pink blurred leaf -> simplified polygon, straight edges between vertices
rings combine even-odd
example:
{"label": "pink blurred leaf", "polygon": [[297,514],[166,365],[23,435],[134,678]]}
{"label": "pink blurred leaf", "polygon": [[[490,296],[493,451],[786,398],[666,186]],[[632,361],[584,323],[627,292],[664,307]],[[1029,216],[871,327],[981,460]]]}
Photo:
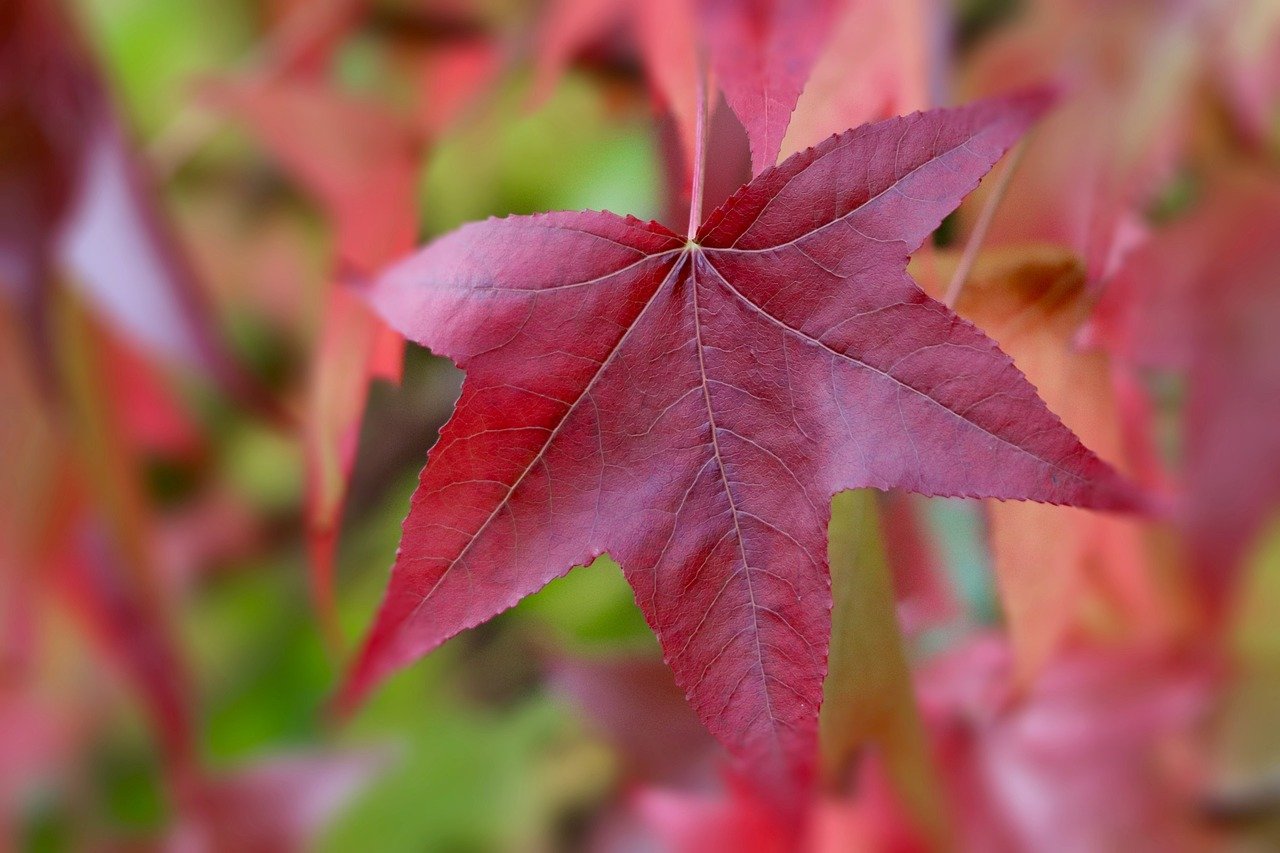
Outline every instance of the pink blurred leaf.
{"label": "pink blurred leaf", "polygon": [[1280,290],[1274,284],[1280,272],[1280,254],[1272,237],[1280,226],[1280,186],[1270,174],[1248,171],[1213,175],[1203,201],[1193,212],[1156,235],[1132,255],[1105,292],[1096,321],[1100,336],[1117,355],[1136,365],[1188,370],[1189,391],[1185,421],[1184,486],[1187,496],[1184,520],[1205,591],[1219,605],[1234,582],[1243,555],[1280,504],[1280,435],[1270,426],[1280,415],[1280,377],[1275,368],[1280,361],[1272,320],[1280,314]]}
{"label": "pink blurred leaf", "polygon": [[[748,130],[754,174],[775,163],[793,110],[837,14],[838,0],[570,0],[554,0],[539,33],[535,97],[544,98],[575,54],[625,21],[632,26],[653,89],[675,118],[689,163],[693,161],[698,89],[698,56],[704,47],[729,105]],[[832,129],[838,130],[876,116],[867,114]]]}
{"label": "pink blurred leaf", "polygon": [[479,97],[494,85],[502,69],[503,56],[498,46],[488,39],[474,38],[446,44],[427,52],[419,61],[418,79],[420,84],[421,102],[418,113],[419,124],[430,139],[435,139],[465,117],[468,110],[473,107]]}
{"label": "pink blurred leaf", "polygon": [[650,86],[675,119],[684,151],[684,161],[688,167],[695,156],[694,139],[697,105],[697,36],[691,0],[553,0],[548,7],[538,33],[534,98],[540,101],[547,96],[576,54],[624,21],[629,24],[643,58]]}
{"label": "pink blurred leaf", "polygon": [[1006,30],[990,38],[974,58],[967,75],[968,91],[989,95],[1048,80],[1057,82],[1066,97],[1029,144],[986,239],[992,245],[1051,242],[1074,249],[1083,259],[1090,283],[1105,277],[1133,216],[1141,212],[1173,171],[1188,141],[1191,101],[1200,60],[1194,37],[1199,21],[1196,2],[1154,3],[1139,1],[1082,0],[1085,4],[1038,0]]}
{"label": "pink blurred leaf", "polygon": [[642,789],[630,798],[630,807],[639,819],[640,828],[635,835],[674,853],[843,853],[847,851],[881,851],[885,853],[922,853],[933,848],[913,830],[885,782],[884,772],[873,755],[863,762],[854,796],[818,796],[808,803],[799,828],[779,822],[767,804],[755,798],[749,788],[730,776],[723,792],[709,793],[656,788]]}
{"label": "pink blurred leaf", "polygon": [[146,174],[130,149],[104,86],[77,35],[56,4],[32,0],[13,0],[0,15],[0,38],[4,43],[0,65],[0,135],[0,210],[6,211],[0,229],[0,279],[35,318],[44,317],[51,274],[56,266],[65,267],[91,300],[117,328],[154,352],[207,372],[237,391],[246,388],[219,342],[212,313],[155,200]]}
{"label": "pink blurred leaf", "polygon": [[179,821],[168,840],[168,848],[184,853],[231,850],[249,853],[284,853],[314,849],[318,833],[372,780],[382,762],[377,756],[359,753],[300,753],[271,757],[228,772],[206,776],[187,793]]}
{"label": "pink blurred leaf", "polygon": [[1193,779],[1181,762],[1172,759],[1207,710],[1214,673],[1203,661],[1154,650],[1115,648],[1079,649],[1056,659],[1023,694],[1018,693],[1010,649],[997,639],[982,636],[929,664],[919,676],[923,701],[960,820],[960,846],[964,849],[1001,850],[1056,849],[1194,849]]}
{"label": "pink blurred leaf", "polygon": [[136,692],[153,727],[175,779],[183,779],[194,767],[195,747],[190,688],[185,669],[166,626],[157,620],[145,595],[140,594],[106,537],[88,521],[72,531],[71,540],[58,562],[56,580],[71,610],[88,633],[91,643]]}

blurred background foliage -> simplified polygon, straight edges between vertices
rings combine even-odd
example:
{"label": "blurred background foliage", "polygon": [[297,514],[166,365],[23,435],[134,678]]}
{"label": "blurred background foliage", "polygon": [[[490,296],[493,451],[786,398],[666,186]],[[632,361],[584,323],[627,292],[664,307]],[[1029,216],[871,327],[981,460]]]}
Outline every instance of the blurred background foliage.
{"label": "blurred background foliage", "polygon": [[[266,755],[331,749],[370,757],[369,781],[322,823],[321,850],[536,851],[571,848],[592,833],[592,819],[629,786],[627,760],[551,676],[561,661],[625,655],[660,661],[660,653],[617,566],[606,558],[576,571],[392,678],[349,723],[337,723],[327,705],[343,666],[317,621],[306,574],[304,451],[295,436],[188,377],[177,376],[181,398],[207,446],[198,453],[152,451],[144,461],[146,497],[175,523],[175,553],[189,546],[200,554],[177,581],[183,603],[175,629],[191,675],[200,758],[210,767],[231,772]],[[237,354],[275,392],[297,405],[318,323],[334,236],[315,200],[244,129],[197,106],[200,82],[252,67],[266,39],[296,3],[241,0],[73,0],[70,5],[101,62],[136,138],[167,174],[162,190]],[[662,165],[664,134],[631,61],[575,64],[543,103],[532,104],[529,62],[517,59],[430,144],[418,181],[421,242],[472,219],[555,209],[597,208],[660,219],[670,207]],[[24,790],[18,835],[25,850],[50,851],[164,836],[175,820],[160,748],[135,694],[76,650],[87,641],[73,620],[50,608],[38,621],[52,678],[101,698],[71,725],[86,732],[87,757],[73,774],[50,774]],[[460,376],[449,364],[411,346],[402,385],[373,385],[336,561],[339,615],[346,644],[357,641],[379,603],[418,470],[456,395]],[[914,501],[961,612],[922,648],[942,647],[952,634],[1001,624],[982,505],[963,501]],[[339,89],[402,104],[412,100],[412,58],[435,35],[416,3],[387,0],[338,46],[331,72]],[[953,4],[957,51],[974,50],[1020,12],[1017,0],[958,0]],[[532,27],[538,5],[514,0],[467,4],[483,28],[514,44]],[[1183,175],[1163,197],[1152,219],[1172,216],[1195,195],[1194,177]],[[1273,546],[1259,552],[1257,577],[1280,563]],[[198,494],[202,514],[179,519]],[[1178,390],[1172,387],[1165,408],[1177,408]]]}

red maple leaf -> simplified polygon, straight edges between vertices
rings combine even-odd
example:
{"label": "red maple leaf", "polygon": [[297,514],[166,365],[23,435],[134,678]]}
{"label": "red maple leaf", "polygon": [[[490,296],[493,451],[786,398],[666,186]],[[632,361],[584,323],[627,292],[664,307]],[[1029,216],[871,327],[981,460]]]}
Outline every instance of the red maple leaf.
{"label": "red maple leaf", "polygon": [[463,394],[421,477],[382,611],[343,693],[345,704],[356,702],[378,679],[607,550],[620,563],[676,677],[702,721],[776,793],[804,784],[811,775],[832,608],[825,548],[831,496],[852,487],[905,488],[930,494],[1028,499],[1103,508],[1132,507],[1138,496],[1046,409],[1033,388],[991,340],[920,290],[905,272],[908,257],[1046,106],[1046,95],[1033,94],[864,125],[797,155],[743,187],[685,238],[658,224],[601,212],[563,212],[474,223],[449,234],[383,275],[370,297],[388,323],[468,371]]}

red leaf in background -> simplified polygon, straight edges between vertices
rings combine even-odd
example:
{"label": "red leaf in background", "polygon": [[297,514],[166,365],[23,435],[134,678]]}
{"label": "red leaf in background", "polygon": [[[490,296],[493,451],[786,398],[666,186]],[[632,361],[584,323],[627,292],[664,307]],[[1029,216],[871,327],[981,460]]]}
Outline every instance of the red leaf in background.
{"label": "red leaf in background", "polygon": [[[631,9],[632,0],[552,0],[546,5],[536,36],[535,79],[533,85],[533,100],[538,103],[548,97],[577,54],[591,43],[608,34]],[[643,3],[635,3],[636,14],[643,8]]]}
{"label": "red leaf in background", "polygon": [[727,101],[747,129],[752,151],[753,174],[759,174],[776,163],[793,109],[836,20],[837,0],[696,0],[712,64]]}
{"label": "red leaf in background", "polygon": [[825,49],[818,58],[792,113],[781,147],[784,156],[816,144],[829,135],[851,126],[927,108],[937,103],[937,79],[944,68],[945,18],[937,0],[844,0]]}
{"label": "red leaf in background", "polygon": [[1096,320],[1098,332],[1113,351],[1133,365],[1187,370],[1189,386],[1185,425],[1184,486],[1187,496],[1184,519],[1197,569],[1212,604],[1222,604],[1234,583],[1243,556],[1280,505],[1280,432],[1273,428],[1280,418],[1280,338],[1275,333],[1273,318],[1280,315],[1280,254],[1274,236],[1280,232],[1280,180],[1268,172],[1212,175],[1202,204],[1131,255],[1104,294]]}
{"label": "red leaf in background", "polygon": [[360,21],[369,6],[368,0],[268,0],[266,11],[270,18],[267,36],[255,70],[258,75],[264,77],[289,76],[313,76],[323,74],[331,62],[340,43]]}
{"label": "red leaf in background", "polygon": [[28,362],[32,354],[21,345],[11,307],[0,301],[0,396],[8,410],[0,422],[0,459],[5,460],[5,474],[0,479],[0,839],[15,839],[19,814],[26,795],[56,773],[77,748],[79,709],[69,709],[41,693],[39,637],[45,613],[43,587],[50,552],[64,536],[68,511],[66,461]]}
{"label": "red leaf in background", "polygon": [[[7,3],[0,14],[0,109],[3,144],[0,149],[0,264],[0,282],[11,294],[33,304],[45,281],[59,228],[74,200],[85,147],[83,116],[92,116],[100,109],[91,71],[81,57],[72,53],[64,23],[53,5],[25,0]],[[51,56],[44,74],[33,73],[41,56],[47,52]]]}
{"label": "red leaf in background", "polygon": [[121,421],[121,432],[137,452],[160,454],[170,458],[195,456],[201,451],[202,439],[199,428],[160,369],[124,341],[102,335],[99,356],[106,366],[106,374],[110,379],[115,408]]}
{"label": "red leaf in background", "polygon": [[333,284],[327,298],[312,371],[309,399],[310,412],[305,424],[308,535],[314,587],[321,614],[331,632],[336,625],[336,606],[333,595],[333,565],[342,511],[355,458],[370,383],[377,378],[399,383],[403,358],[403,339],[370,314],[367,307],[341,284]]}
{"label": "red leaf in background", "polygon": [[1214,672],[1201,661],[1135,649],[1098,647],[1075,650],[1055,660],[1024,694],[1018,691],[1010,649],[995,637],[979,637],[925,666],[918,679],[926,714],[937,739],[940,766],[944,767],[960,824],[960,848],[978,850],[1119,850],[1124,849],[1195,850],[1193,780],[1175,759],[1207,709]]}
{"label": "red leaf in background", "polygon": [[1052,416],[1011,362],[987,337],[923,294],[905,273],[907,258],[1045,107],[1043,94],[900,118],[848,131],[758,177],[723,205],[687,240],[659,225],[599,212],[555,213],[465,225],[386,273],[371,289],[380,313],[408,336],[468,371],[461,399],[429,460],[412,503],[387,597],[342,698],[349,707],[385,675],[607,550],[618,560],[699,718],[776,793],[807,781],[812,769],[831,603],[825,555],[830,499],[836,491],[863,486],[1125,508],[1135,506],[1136,494]]}
{"label": "red leaf in background", "polygon": [[633,799],[633,808],[661,844],[662,849],[680,853],[732,853],[780,853],[795,849],[794,834],[778,822],[772,810],[760,803],[747,786],[731,781],[728,797],[722,798],[657,789],[641,790]]}
{"label": "red leaf in background", "polygon": [[124,333],[152,350],[190,366],[201,368],[230,386],[243,391],[243,382],[218,344],[211,313],[178,246],[155,205],[147,179],[128,146],[109,99],[78,38],[55,4],[36,0],[14,0],[0,14],[0,224],[0,285],[12,292],[33,318],[44,316],[50,273],[61,264],[98,308]]}
{"label": "red leaf in background", "polygon": [[89,640],[87,649],[114,668],[137,696],[159,744],[170,783],[178,789],[196,770],[197,750],[191,683],[181,648],[174,588],[159,560],[159,538],[140,463],[143,436],[127,434],[130,421],[118,407],[129,399],[116,388],[131,375],[112,373],[107,330],[91,319],[85,304],[69,292],[59,290],[53,303],[53,345],[58,358],[60,400],[53,425],[69,470],[55,499],[45,506],[50,518],[37,521],[46,527],[42,551],[31,555]]}
{"label": "red leaf in background", "polygon": [[[819,797],[808,802],[800,834],[777,820],[777,815],[739,780],[728,779],[727,790],[719,796],[657,788],[640,789],[631,799],[630,806],[640,825],[632,833],[673,853],[845,853],[849,851],[876,851],[880,853],[920,853],[937,848],[916,833],[887,786],[883,769],[872,754],[861,766],[855,797]],[[638,840],[633,846],[647,850]]]}
{"label": "red leaf in background", "polygon": [[[554,0],[539,33],[535,97],[544,98],[575,54],[629,17],[653,88],[674,115],[689,163],[694,159],[698,45],[705,44],[728,104],[747,129],[755,175],[776,163],[792,111],[836,17],[839,0]],[[839,130],[875,116],[868,113],[832,129]]]}
{"label": "red leaf in background", "polygon": [[[1083,258],[1090,283],[1107,276],[1126,246],[1125,234],[1176,166],[1188,138],[1191,101],[1199,68],[1194,37],[1200,14],[1196,2],[1152,3],[1141,0],[1036,0],[1012,27],[995,35],[975,53],[965,89],[976,95],[991,95],[1050,78],[1058,81],[1066,97],[1029,143],[985,241],[992,246],[1046,241],[1073,248]],[[1115,120],[1099,121],[1098,116],[1113,116]]]}
{"label": "red leaf in background", "polygon": [[[164,373],[121,339],[105,334],[95,336],[93,357],[104,365],[102,374],[121,440],[126,446],[133,465],[145,465],[152,461],[196,467],[207,465],[209,455],[205,437]],[[156,513],[146,536],[159,579],[178,593],[187,590],[203,571],[246,553],[250,547],[261,542],[264,522],[223,486],[195,496],[192,502]]]}
{"label": "red leaf in background", "polygon": [[[4,420],[0,448],[23,454],[3,485],[24,490],[24,503],[4,500],[0,514],[0,610],[9,611],[4,582],[30,576],[50,587],[86,636],[89,660],[116,673],[138,700],[163,755],[167,792],[183,815],[199,814],[199,832],[185,831],[175,842],[209,844],[198,849],[302,850],[309,835],[373,769],[370,758],[307,758],[267,764],[225,778],[209,777],[200,766],[193,690],[170,606],[171,563],[156,558],[163,546],[136,480],[141,469],[134,456],[144,450],[190,451],[188,424],[177,421],[153,374],[117,340],[89,320],[81,304],[62,292],[56,303],[55,345],[61,361],[64,407],[45,413],[46,400],[34,396],[11,335],[0,335],[17,353],[6,353],[0,378],[6,401],[21,406],[22,417]],[[6,655],[0,662],[0,829],[19,786],[74,768],[77,726],[88,729],[90,693],[75,693],[70,705],[44,707],[38,687],[26,675],[26,650],[10,648],[21,625],[3,622]],[[36,610],[35,595],[16,603],[26,611]],[[6,329],[11,318],[0,311]]]}
{"label": "red leaf in background", "polygon": [[62,534],[68,514],[67,486],[69,461],[57,433],[56,422],[36,381],[35,354],[22,344],[22,321],[14,307],[0,300],[0,396],[7,410],[0,420],[0,459],[5,460],[4,476],[0,478],[0,671],[22,672],[32,664],[37,617],[30,600],[40,587],[42,567],[47,564],[48,554]]}
{"label": "red leaf in background", "polygon": [[418,113],[418,124],[432,141],[463,118],[479,96],[490,88],[497,80],[502,68],[503,55],[497,46],[488,38],[471,38],[445,43],[418,58],[418,79],[421,104]]}
{"label": "red leaf in background", "polygon": [[359,753],[303,753],[262,759],[224,774],[207,776],[187,792],[180,819],[168,840],[171,849],[202,851],[234,850],[249,853],[284,853],[314,849],[317,833],[373,778],[382,762],[377,756]]}
{"label": "red leaf in background", "polygon": [[713,742],[691,711],[669,669],[656,659],[633,654],[615,654],[597,658],[561,656],[552,662],[551,683],[575,701],[584,713],[613,744],[625,761],[624,770],[634,778],[651,783],[672,784],[694,781],[711,769]]}
{"label": "red leaf in background", "polygon": [[654,92],[674,117],[682,141],[686,163],[692,163],[695,151],[697,56],[694,16],[689,0],[552,0],[539,29],[534,96],[536,100],[544,99],[577,53],[592,42],[604,36],[624,18],[629,18]]}
{"label": "red leaf in background", "polygon": [[[417,231],[416,177],[421,164],[422,140],[410,125],[374,104],[344,96],[316,83],[278,79],[240,84],[211,85],[208,96],[220,107],[243,117],[309,191],[315,194],[333,222],[336,260],[341,273],[362,279],[412,249]],[[338,638],[332,580],[337,531],[355,454],[370,381],[378,377],[399,382],[404,344],[399,335],[385,326],[341,284],[333,284],[327,296],[313,365],[306,423],[307,509],[314,590],[321,615],[333,640]]]}
{"label": "red leaf in background", "polygon": [[216,81],[203,88],[210,103],[242,119],[300,183],[320,203],[333,222],[335,249],[339,262],[358,275],[368,275],[412,246],[417,234],[416,179],[422,156],[422,140],[411,124],[376,103],[341,93],[320,82],[286,78],[240,82]]}
{"label": "red leaf in background", "polygon": [[[703,209],[712,209],[724,203],[739,188],[751,179],[750,151],[744,128],[724,102],[722,95],[716,95],[716,104],[709,109],[703,142],[706,150],[703,174]],[[660,136],[664,200],[662,222],[687,223],[692,193],[692,176],[686,147],[681,140],[673,122],[660,123]]]}

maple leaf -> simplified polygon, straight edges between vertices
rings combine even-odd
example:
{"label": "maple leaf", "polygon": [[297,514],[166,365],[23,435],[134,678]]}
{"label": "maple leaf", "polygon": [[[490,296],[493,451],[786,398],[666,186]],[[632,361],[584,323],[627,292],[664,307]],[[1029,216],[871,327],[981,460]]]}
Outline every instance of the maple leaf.
{"label": "maple leaf", "polygon": [[705,726],[754,768],[763,785],[782,792],[811,778],[832,603],[825,552],[831,495],[861,486],[1123,508],[1137,503],[1133,490],[1063,426],[994,342],[923,293],[905,273],[907,258],[1047,105],[1047,95],[1037,93],[866,125],[834,137],[759,176],[708,217],[688,240],[657,224],[600,212],[563,212],[474,223],[444,237],[377,279],[369,296],[388,323],[468,371],[462,396],[429,459],[412,503],[386,600],[341,698],[349,708],[381,677],[606,551],[618,560],[680,684]]}

